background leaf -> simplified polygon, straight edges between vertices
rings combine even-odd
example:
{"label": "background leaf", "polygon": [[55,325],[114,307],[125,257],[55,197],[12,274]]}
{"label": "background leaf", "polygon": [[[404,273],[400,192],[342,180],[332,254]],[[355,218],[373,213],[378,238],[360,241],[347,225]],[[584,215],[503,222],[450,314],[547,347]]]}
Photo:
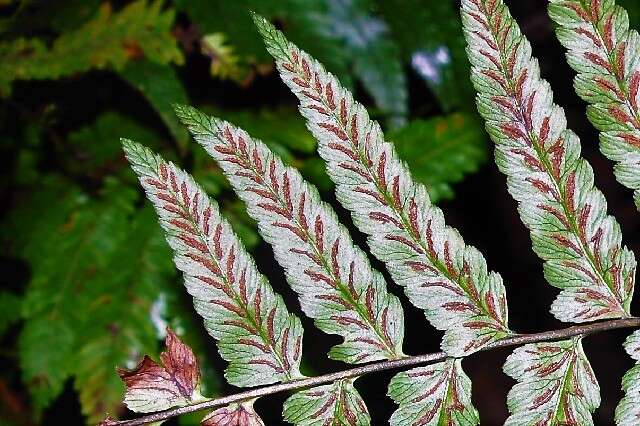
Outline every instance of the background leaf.
{"label": "background leaf", "polygon": [[459,182],[468,174],[475,172],[487,160],[487,145],[483,125],[473,116],[462,114],[454,114],[447,116],[434,118],[427,120],[413,120],[407,126],[389,133],[387,138],[394,143],[397,152],[401,159],[407,162],[413,176],[419,181],[425,184],[432,202],[437,202],[442,199],[452,199],[454,194],[452,184]]}
{"label": "background leaf", "polygon": [[103,3],[95,17],[73,31],[66,32],[56,39],[50,49],[39,39],[31,39],[21,38],[0,44],[0,57],[3,57],[0,68],[0,93],[7,95],[10,91],[10,82],[19,79],[48,79],[61,77],[95,68],[100,69],[110,67],[121,70],[130,59],[144,56],[156,63],[183,62],[183,57],[170,33],[174,17],[172,10],[162,11],[162,0],[153,0],[152,4],[144,0],[139,0],[114,13],[109,3]]}

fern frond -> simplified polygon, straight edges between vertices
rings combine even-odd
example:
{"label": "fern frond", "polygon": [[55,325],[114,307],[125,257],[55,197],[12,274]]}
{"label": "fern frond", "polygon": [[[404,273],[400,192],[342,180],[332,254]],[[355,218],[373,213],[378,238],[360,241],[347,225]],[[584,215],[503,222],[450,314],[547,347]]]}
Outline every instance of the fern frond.
{"label": "fern frond", "polygon": [[258,272],[257,268],[226,220],[221,217],[217,206],[193,180],[188,174],[140,145],[124,140],[123,144],[127,157],[158,214],[169,244],[175,252],[175,264],[184,274],[186,288],[193,297],[196,310],[204,319],[205,326],[210,335],[216,339],[221,356],[230,363],[224,375],[230,383],[237,386],[255,386],[303,377],[299,370],[302,340],[302,326],[298,318],[288,312],[281,297],[275,293],[265,278]]}
{"label": "fern frond", "polygon": [[146,413],[165,410],[172,407],[185,405],[198,402],[203,398],[199,391],[200,379],[199,367],[192,350],[175,335],[172,330],[168,329],[165,341],[166,350],[160,354],[161,364],[157,363],[147,356],[131,371],[119,369],[118,373],[127,387],[124,402],[131,411]]}
{"label": "fern frond", "polygon": [[393,426],[412,426],[416,425],[429,426],[449,425],[466,426],[475,426],[479,424],[479,418],[477,410],[472,406],[471,395],[471,382],[462,369],[460,359],[450,359],[444,362],[417,368],[397,374],[390,382],[388,394],[400,407],[392,416],[389,423]]}
{"label": "fern frond", "polygon": [[388,133],[387,139],[393,143],[399,157],[407,163],[415,180],[426,185],[431,202],[436,203],[444,199],[453,199],[454,191],[453,184],[462,181],[467,175],[477,172],[480,166],[487,161],[488,145],[482,121],[469,114],[454,113],[449,115],[436,117],[425,120],[419,119],[410,121],[406,126]]}
{"label": "fern frond", "polygon": [[519,382],[509,392],[507,401],[511,414],[504,426],[525,426],[578,425],[583,426],[594,425],[591,414],[600,404],[599,385],[582,348],[581,337],[556,342],[529,344],[515,350],[508,358],[504,366],[504,372]]}
{"label": "fern frond", "polygon": [[626,11],[612,0],[551,0],[549,7],[549,15],[559,26],[557,33],[558,39],[568,50],[567,54],[568,62],[578,74],[575,79],[576,92],[590,105],[587,112],[590,120],[600,132],[601,150],[607,157],[616,162],[615,173],[619,182],[635,191],[636,206],[640,207],[640,56],[637,52],[640,48],[640,37],[638,32],[629,28],[629,19]]}
{"label": "fern frond", "polygon": [[120,71],[134,57],[141,53],[152,62],[160,64],[182,63],[184,59],[175,39],[171,33],[175,16],[174,9],[164,9],[162,0],[136,0],[115,13],[110,3],[103,3],[95,17],[72,31],[66,32],[57,39],[50,48],[41,40],[36,38],[26,39],[22,38],[0,43],[0,94],[5,95],[10,93],[12,80],[37,80],[58,78],[93,69],[113,68]]}
{"label": "fern frond", "polygon": [[283,415],[286,421],[299,426],[322,426],[326,425],[365,426],[370,425],[370,417],[366,405],[353,385],[353,380],[339,380],[329,385],[315,387],[305,391],[298,392],[285,401]]}
{"label": "fern frond", "polygon": [[636,365],[626,372],[622,380],[622,388],[625,394],[616,409],[615,414],[616,425],[621,426],[636,426],[640,417],[640,331],[635,331],[625,340],[624,347],[628,354],[636,361]]}
{"label": "fern frond", "polygon": [[262,419],[258,416],[253,407],[253,402],[245,402],[247,403],[233,404],[215,410],[204,418],[201,423],[201,426],[264,426]]}
{"label": "fern frond", "polygon": [[384,141],[380,126],[370,119],[366,110],[321,64],[286,40],[283,34],[263,18],[256,15],[254,19],[270,53],[274,56],[283,80],[300,100],[300,111],[307,120],[309,128],[319,142],[319,152],[326,162],[329,175],[336,184],[338,199],[352,213],[356,226],[369,237],[369,244],[374,255],[386,263],[395,281],[406,287],[406,293],[413,304],[425,310],[426,316],[435,327],[446,332],[442,346],[445,351],[455,356],[467,354],[509,334],[505,291],[500,275],[488,272],[484,258],[475,248],[466,245],[457,231],[445,225],[442,212],[431,204],[424,186],[413,181],[405,164],[399,160],[392,145]]}
{"label": "fern frond", "polygon": [[610,318],[628,317],[635,276],[636,261],[633,252],[621,246],[621,230],[615,219],[606,215],[606,202],[602,193],[594,186],[592,168],[580,155],[580,140],[566,125],[564,110],[553,103],[551,87],[541,77],[537,61],[532,57],[530,44],[523,35],[502,0],[463,0],[462,5],[463,22],[472,68],[472,80],[478,92],[478,108],[496,145],[496,161],[501,171],[506,174],[509,191],[518,202],[521,219],[530,230],[535,252],[545,261],[544,270],[547,281],[562,290],[550,309],[560,321],[581,322]]}
{"label": "fern frond", "polygon": [[346,229],[340,223],[333,209],[321,200],[316,188],[306,182],[295,168],[287,166],[262,142],[253,138],[242,130],[224,121],[208,116],[191,107],[177,107],[177,112],[197,140],[218,163],[240,197],[247,204],[249,215],[257,221],[262,237],[273,246],[277,261],[284,267],[289,284],[298,293],[303,311],[325,332],[344,336],[345,342],[331,349],[329,357],[354,364],[383,359],[401,358],[404,329],[403,311],[398,298],[388,293],[384,279],[380,273],[372,269],[364,253],[354,245]]}

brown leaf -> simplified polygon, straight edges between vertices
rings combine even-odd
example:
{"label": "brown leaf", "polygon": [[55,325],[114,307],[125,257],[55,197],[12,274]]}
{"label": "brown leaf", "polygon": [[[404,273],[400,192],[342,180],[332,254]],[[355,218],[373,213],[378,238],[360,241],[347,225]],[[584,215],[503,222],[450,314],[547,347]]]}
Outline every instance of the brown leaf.
{"label": "brown leaf", "polygon": [[192,350],[179,339],[172,330],[168,328],[165,343],[166,349],[160,356],[162,366],[146,355],[134,370],[117,369],[118,373],[124,382],[127,388],[124,401],[128,408],[137,412],[152,412],[161,411],[172,407],[185,405],[201,397],[197,390],[200,377],[198,365]]}

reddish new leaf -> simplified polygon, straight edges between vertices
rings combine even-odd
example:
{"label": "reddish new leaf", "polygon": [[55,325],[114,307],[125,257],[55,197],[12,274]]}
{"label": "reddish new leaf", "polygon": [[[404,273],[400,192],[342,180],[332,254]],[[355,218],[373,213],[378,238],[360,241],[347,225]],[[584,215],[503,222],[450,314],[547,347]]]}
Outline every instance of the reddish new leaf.
{"label": "reddish new leaf", "polygon": [[198,364],[191,349],[178,338],[171,329],[167,329],[167,336],[165,340],[166,349],[160,356],[161,363],[154,362],[150,357],[146,356],[138,366],[132,370],[118,369],[118,373],[126,385],[126,391],[124,402],[131,411],[142,412],[153,412],[165,410],[172,407],[186,405],[203,399],[198,390],[199,386],[200,376]]}

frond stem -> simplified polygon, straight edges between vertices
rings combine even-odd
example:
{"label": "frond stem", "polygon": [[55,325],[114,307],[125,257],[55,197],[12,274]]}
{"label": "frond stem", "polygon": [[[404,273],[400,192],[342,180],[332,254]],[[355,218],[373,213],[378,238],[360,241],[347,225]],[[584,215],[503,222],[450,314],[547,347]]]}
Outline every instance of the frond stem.
{"label": "frond stem", "polygon": [[[129,420],[115,421],[106,424],[110,426],[137,426],[168,419],[184,414],[227,405],[278,393],[332,383],[338,380],[355,378],[367,374],[396,369],[431,364],[442,361],[448,358],[447,354],[443,352],[433,353],[407,357],[400,359],[377,362],[315,377],[306,378],[262,387],[186,406],[160,412]],[[555,341],[581,336],[585,336],[601,332],[627,328],[640,328],[640,318],[633,317],[624,319],[610,320],[537,333],[513,335],[485,346],[479,351],[484,351],[533,343]]]}

